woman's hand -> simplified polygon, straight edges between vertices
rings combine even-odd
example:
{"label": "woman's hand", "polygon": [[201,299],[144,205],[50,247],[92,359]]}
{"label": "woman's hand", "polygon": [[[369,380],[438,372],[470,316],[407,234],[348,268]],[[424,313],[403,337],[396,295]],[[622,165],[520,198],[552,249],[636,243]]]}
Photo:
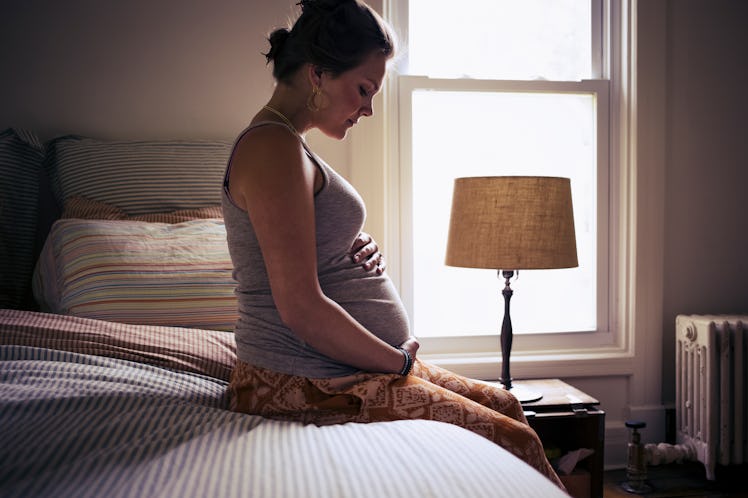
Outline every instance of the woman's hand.
{"label": "woman's hand", "polygon": [[375,269],[377,274],[380,275],[386,270],[386,264],[383,256],[379,251],[378,246],[371,236],[365,232],[361,232],[356,238],[353,243],[349,253],[354,263],[360,263],[363,268],[368,271]]}
{"label": "woman's hand", "polygon": [[410,336],[405,342],[400,345],[400,347],[406,350],[411,356],[414,360],[416,359],[418,348],[419,350],[420,345],[418,341],[414,336]]}

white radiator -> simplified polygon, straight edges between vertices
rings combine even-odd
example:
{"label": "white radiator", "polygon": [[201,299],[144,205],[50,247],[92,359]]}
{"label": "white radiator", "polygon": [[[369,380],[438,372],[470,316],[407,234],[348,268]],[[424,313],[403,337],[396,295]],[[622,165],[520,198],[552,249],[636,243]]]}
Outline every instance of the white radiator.
{"label": "white radiator", "polygon": [[746,363],[748,316],[717,315],[713,316],[679,315],[676,319],[676,426],[678,443],[694,448],[698,460],[705,465],[707,479],[714,480],[715,464],[726,465],[748,463],[748,410],[746,404],[746,396],[748,389],[748,367]]}

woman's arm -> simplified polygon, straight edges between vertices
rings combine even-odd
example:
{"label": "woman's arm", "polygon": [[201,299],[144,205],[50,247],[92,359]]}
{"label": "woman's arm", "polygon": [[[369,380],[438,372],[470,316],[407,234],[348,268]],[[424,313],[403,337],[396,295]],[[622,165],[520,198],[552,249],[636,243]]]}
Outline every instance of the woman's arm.
{"label": "woman's arm", "polygon": [[327,356],[365,371],[378,372],[399,372],[405,363],[402,353],[375,336],[354,319],[341,307],[322,293],[317,276],[314,204],[315,179],[317,168],[307,156],[297,138],[282,128],[268,127],[258,129],[240,140],[233,156],[230,183],[231,194],[235,201],[247,210],[259,242],[266,265],[273,297],[282,320],[300,339]]}

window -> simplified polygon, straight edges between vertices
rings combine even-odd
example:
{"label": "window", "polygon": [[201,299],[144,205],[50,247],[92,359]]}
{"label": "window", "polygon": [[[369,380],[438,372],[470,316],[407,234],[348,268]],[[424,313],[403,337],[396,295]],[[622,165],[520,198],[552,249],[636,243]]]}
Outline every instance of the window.
{"label": "window", "polygon": [[436,77],[520,80],[544,79],[558,81],[573,81],[590,78],[599,68],[599,51],[592,46],[600,42],[598,22],[593,25],[593,9],[597,18],[599,8],[594,0],[466,0],[458,5],[452,0],[410,0],[400,5],[400,29],[408,34],[406,74]]}
{"label": "window", "polygon": [[399,288],[424,353],[444,357],[495,357],[498,351],[498,331],[503,313],[502,286],[495,271],[446,267],[444,260],[453,179],[460,176],[499,175],[543,175],[571,177],[580,266],[576,269],[521,271],[512,284],[514,295],[511,303],[515,337],[512,356],[532,357],[613,346],[621,340],[615,333],[618,270],[617,257],[618,176],[620,72],[612,62],[621,63],[620,3],[603,0],[467,0],[457,3],[446,0],[391,0],[385,3],[385,15],[396,27],[406,50],[389,80],[385,100],[388,174],[382,183],[388,269]]}
{"label": "window", "polygon": [[503,306],[496,270],[445,267],[444,261],[453,182],[456,176],[535,175],[571,177],[579,264],[575,269],[520,271],[513,286],[512,315],[518,333],[543,333],[593,331],[597,329],[597,299],[596,286],[598,214],[596,129],[598,101],[606,101],[605,85],[590,84],[565,92],[552,85],[531,92],[493,82],[479,85],[474,82],[405,80],[401,103],[410,101],[411,142],[411,180],[409,213],[412,221],[412,237],[408,244],[411,262],[405,281],[412,282],[412,290],[404,293],[418,337],[496,334]]}

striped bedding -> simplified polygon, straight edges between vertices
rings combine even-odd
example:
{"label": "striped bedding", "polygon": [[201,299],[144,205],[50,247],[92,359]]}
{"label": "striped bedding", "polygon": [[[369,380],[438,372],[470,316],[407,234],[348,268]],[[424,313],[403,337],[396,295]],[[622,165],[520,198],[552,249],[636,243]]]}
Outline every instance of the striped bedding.
{"label": "striped bedding", "polygon": [[54,223],[43,249],[33,277],[34,294],[45,311],[126,323],[187,327],[231,331],[237,318],[235,288],[223,221],[218,219],[198,219],[175,224],[132,221],[61,219]]}
{"label": "striped bedding", "polygon": [[0,345],[17,345],[43,348],[108,357],[209,376],[227,382],[236,360],[234,334],[220,331],[126,324],[106,321],[45,313],[5,309],[0,309]]}
{"label": "striped bedding", "polygon": [[212,205],[220,205],[220,189],[216,188],[221,182],[232,144],[230,142],[193,140],[189,141],[172,140],[164,141],[105,141],[82,137],[61,137],[51,142],[62,201],[76,195],[115,205],[130,215],[136,215],[202,207]]}
{"label": "striped bedding", "polygon": [[0,309],[0,496],[7,497],[240,497],[469,497],[502,496],[552,497],[564,495],[536,471],[487,440],[455,426],[428,421],[409,421],[315,427],[234,413],[227,410],[227,373],[234,358],[230,333],[120,324],[91,319]]}

